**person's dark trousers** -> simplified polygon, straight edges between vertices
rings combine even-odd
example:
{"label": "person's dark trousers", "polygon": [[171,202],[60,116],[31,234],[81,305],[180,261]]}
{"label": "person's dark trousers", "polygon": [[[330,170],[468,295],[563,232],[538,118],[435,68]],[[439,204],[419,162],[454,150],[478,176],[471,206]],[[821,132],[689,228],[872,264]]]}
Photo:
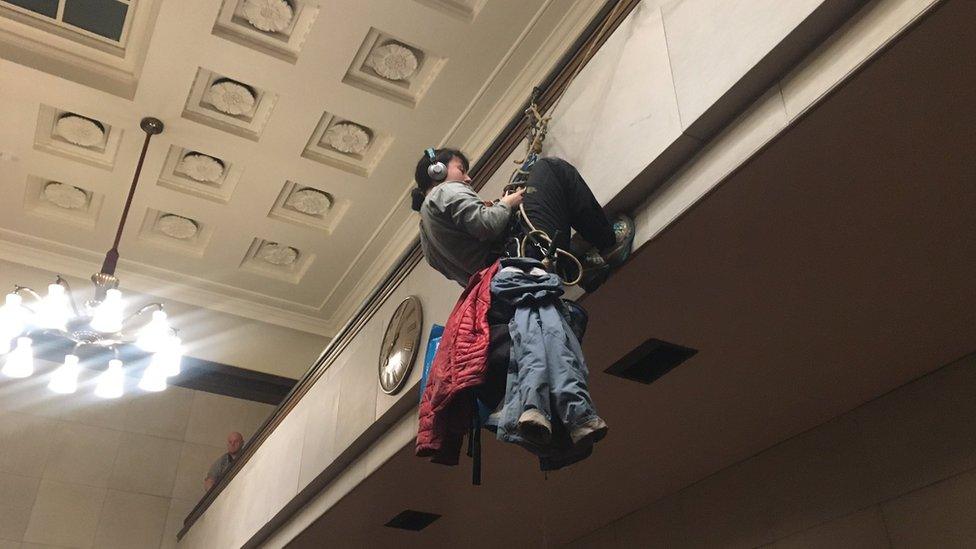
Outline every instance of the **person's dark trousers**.
{"label": "person's dark trousers", "polygon": [[545,231],[551,238],[555,237],[557,247],[568,251],[572,227],[586,240],[600,250],[606,249],[616,242],[611,224],[588,186],[574,166],[562,159],[551,157],[538,159],[533,167],[528,178],[523,202],[526,213],[536,228]]}

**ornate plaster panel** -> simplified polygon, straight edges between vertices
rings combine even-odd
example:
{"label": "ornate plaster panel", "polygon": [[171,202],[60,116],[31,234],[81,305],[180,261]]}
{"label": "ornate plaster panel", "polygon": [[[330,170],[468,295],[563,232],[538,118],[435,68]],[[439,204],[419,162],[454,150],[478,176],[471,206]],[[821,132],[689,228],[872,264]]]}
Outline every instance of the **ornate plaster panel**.
{"label": "ornate plaster panel", "polygon": [[448,59],[436,55],[375,28],[370,28],[343,80],[347,84],[413,108],[417,106]]}
{"label": "ornate plaster panel", "polygon": [[24,208],[28,213],[61,223],[68,223],[88,229],[93,229],[98,219],[104,199],[104,194],[96,193],[84,187],[70,183],[58,181],[32,175],[28,177],[25,193]]}
{"label": "ornate plaster panel", "polygon": [[318,0],[224,0],[213,28],[213,34],[292,63],[296,63],[311,29],[320,11]]}
{"label": "ornate plaster panel", "polygon": [[319,121],[303,152],[302,156],[360,176],[368,177],[379,162],[393,141],[392,135],[353,121],[339,117],[327,111]]}
{"label": "ornate plaster panel", "polygon": [[299,284],[315,258],[315,254],[305,253],[295,246],[255,237],[240,266],[242,270],[267,277],[283,280],[292,284]]}
{"label": "ornate plaster panel", "polygon": [[176,213],[148,208],[139,231],[139,240],[146,242],[188,255],[196,257],[203,256],[213,233],[213,226],[197,219]]}
{"label": "ornate plaster panel", "polygon": [[123,133],[121,129],[112,126],[93,117],[45,105],[40,105],[34,140],[35,149],[110,170],[114,168],[116,157]]}
{"label": "ornate plaster panel", "polygon": [[283,187],[268,216],[273,219],[316,229],[331,234],[350,206],[347,200],[337,201],[333,195],[322,190],[288,181]]}
{"label": "ornate plaster panel", "polygon": [[277,101],[277,94],[260,89],[243,81],[200,68],[195,76],[183,113],[183,117],[220,130],[229,132],[254,141],[259,139]]}
{"label": "ornate plaster panel", "polygon": [[216,156],[199,151],[172,145],[166,157],[158,182],[160,186],[221,203],[229,202],[243,173],[243,167],[236,163],[231,163]]}

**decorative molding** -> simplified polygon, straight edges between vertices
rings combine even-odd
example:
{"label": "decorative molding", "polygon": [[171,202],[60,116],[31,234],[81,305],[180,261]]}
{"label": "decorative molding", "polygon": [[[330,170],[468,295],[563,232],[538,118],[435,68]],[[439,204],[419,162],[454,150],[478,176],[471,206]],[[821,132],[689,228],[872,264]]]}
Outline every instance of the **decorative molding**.
{"label": "decorative molding", "polygon": [[245,255],[240,266],[241,270],[264,276],[286,281],[292,284],[299,284],[316,257],[314,254],[304,252],[294,247],[272,241],[259,238],[255,238]]}
{"label": "decorative molding", "polygon": [[[116,157],[122,138],[123,130],[79,113],[72,112],[41,104],[38,111],[38,118],[34,141],[34,148],[41,151],[88,164],[100,168],[110,170],[114,168]],[[80,145],[67,139],[59,132],[58,125],[60,120],[71,116],[82,117],[101,127],[102,135],[98,140],[87,146]]]}
{"label": "decorative molding", "polygon": [[[438,56],[374,28],[370,28],[342,82],[392,101],[414,108],[423,97],[446,62],[447,58]],[[390,73],[384,70],[378,71],[372,67],[381,51],[388,46],[395,46],[395,52],[407,51],[409,54],[402,59],[408,63],[411,58],[418,66],[413,70],[399,70],[403,67],[394,68]],[[393,79],[382,76],[385,72],[387,76],[397,73],[408,74],[401,79]],[[393,52],[382,52],[387,55]]]}
{"label": "decorative molding", "polygon": [[[348,200],[337,201],[330,193],[313,187],[301,185],[287,180],[268,216],[273,219],[323,231],[327,234],[331,234],[349,208],[351,204]],[[309,212],[304,212],[289,203],[297,193],[310,191],[323,194],[330,202],[328,208],[321,213]]]}
{"label": "decorative molding", "polygon": [[186,177],[194,181],[212,185],[218,185],[225,175],[226,165],[223,161],[214,157],[194,151],[184,153],[173,172]]}
{"label": "decorative molding", "polygon": [[288,0],[294,14],[288,25],[279,32],[262,31],[248,22],[244,9],[245,0],[223,0],[217,19],[212,30],[213,34],[255,50],[278,58],[293,64],[297,62],[305,41],[319,13],[319,2],[315,0]]}
{"label": "decorative molding", "polygon": [[[255,141],[258,141],[277,101],[277,94],[258,88],[240,80],[217,73],[201,67],[197,72],[182,114],[184,118]],[[230,114],[232,110],[228,109],[210,92],[223,84],[229,84],[237,88],[243,88],[249,93],[253,92],[253,104],[234,105],[242,108],[242,112]]]}
{"label": "decorative molding", "polygon": [[[193,257],[202,257],[213,233],[214,229],[212,225],[176,213],[168,212],[147,208],[143,222],[138,233],[138,238],[142,241]],[[171,216],[180,219],[184,219],[191,223],[195,226],[195,231],[184,238],[177,238],[166,232],[165,225],[166,219]]]}
{"label": "decorative molding", "polygon": [[488,0],[413,0],[419,3],[425,5],[456,19],[466,23],[473,23]]}
{"label": "decorative molding", "polygon": [[[104,194],[94,192],[79,186],[64,182],[56,182],[52,180],[35,176],[29,175],[27,179],[24,204],[25,211],[30,214],[40,216],[57,222],[73,224],[90,230],[95,228],[104,200]],[[84,203],[76,208],[64,208],[52,202],[46,192],[49,185],[58,183],[72,187],[84,194]]]}
{"label": "decorative molding", "polygon": [[[279,302],[295,307],[302,307],[311,313],[318,312],[317,308],[223,285],[122,259],[118,275],[125,287],[133,291],[237,316],[331,338],[338,327],[330,321],[268,304],[256,302],[255,298]],[[102,258],[99,254],[0,228],[0,259],[66,275],[86,278],[101,267]],[[209,289],[204,286],[226,290]],[[138,272],[132,268],[147,271]],[[249,297],[236,297],[243,294]]]}
{"label": "decorative molding", "polygon": [[[325,112],[313,132],[302,153],[302,157],[328,165],[359,176],[368,177],[389,148],[393,141],[393,135],[341,117],[329,112]],[[330,134],[335,128],[349,126],[359,128],[367,135],[361,151],[356,153],[356,143],[341,144],[334,141],[343,137]]]}
{"label": "decorative molding", "polygon": [[85,148],[99,150],[104,150],[105,143],[107,138],[107,128],[100,122],[72,113],[64,113],[57,117],[52,137],[59,137],[74,145]]}
{"label": "decorative molding", "polygon": [[[205,199],[221,203],[228,203],[243,173],[243,167],[235,163],[231,163],[202,151],[188,149],[172,145],[169,150],[158,181],[158,185],[180,192],[191,194]],[[223,171],[215,181],[201,181],[187,173],[181,168],[181,162],[183,158],[191,153],[195,153],[211,157],[223,164]]]}

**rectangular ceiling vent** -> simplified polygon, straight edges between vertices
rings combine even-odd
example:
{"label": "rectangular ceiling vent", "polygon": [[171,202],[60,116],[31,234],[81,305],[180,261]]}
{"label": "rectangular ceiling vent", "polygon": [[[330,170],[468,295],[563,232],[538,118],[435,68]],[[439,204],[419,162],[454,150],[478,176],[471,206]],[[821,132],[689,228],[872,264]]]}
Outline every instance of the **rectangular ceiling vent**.
{"label": "rectangular ceiling vent", "polygon": [[697,350],[652,338],[646,341],[605,370],[606,373],[630,380],[648,384],[653,382],[697,353]]}
{"label": "rectangular ceiling vent", "polygon": [[388,527],[414,531],[419,531],[425,528],[442,516],[441,515],[413,510],[404,510],[384,525]]}

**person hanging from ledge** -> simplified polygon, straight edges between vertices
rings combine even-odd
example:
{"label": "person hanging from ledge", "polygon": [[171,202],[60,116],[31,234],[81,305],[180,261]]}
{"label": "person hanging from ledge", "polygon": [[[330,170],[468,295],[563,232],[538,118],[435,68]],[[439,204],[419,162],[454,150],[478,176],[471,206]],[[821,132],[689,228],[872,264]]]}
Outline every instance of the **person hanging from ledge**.
{"label": "person hanging from ledge", "polygon": [[[505,245],[526,231],[517,219],[546,236],[550,256],[555,248],[578,250],[585,289],[592,292],[606,277],[607,272],[627,259],[633,243],[633,223],[624,215],[610,222],[577,169],[561,158],[538,158],[521,186],[494,202],[485,201],[473,190],[467,156],[455,149],[427,149],[416,166],[412,208],[420,213],[420,240],[425,259],[434,269],[465,288],[449,318],[421,402],[416,454],[431,457],[435,463],[457,464],[464,433],[470,426],[476,399],[496,412],[488,422],[500,439],[522,445],[539,456],[542,470],[556,469],[588,456],[594,443],[605,435],[608,426],[595,413],[586,384],[587,372],[578,340],[583,335],[578,323],[566,318],[567,306],[559,301],[563,288],[551,257],[524,257],[525,247]],[[571,247],[571,229],[579,232]]]}
{"label": "person hanging from ledge", "polygon": [[[571,228],[576,230],[589,246],[574,243],[573,248],[583,251],[584,289],[594,291],[605,278],[609,269],[620,265],[628,258],[633,240],[633,221],[621,214],[611,223],[576,168],[564,160],[552,157],[540,158],[532,169],[525,186],[493,202],[484,201],[472,188],[467,157],[457,149],[443,148],[438,150],[428,149],[418,163],[415,172],[417,187],[412,190],[412,208],[420,213],[420,241],[425,260],[438,272],[466,287],[471,277],[505,254],[504,249],[507,238],[511,236],[513,213],[523,201],[526,213],[538,229],[552,235],[558,248],[570,249]],[[441,171],[430,169],[439,165],[443,167]]]}

